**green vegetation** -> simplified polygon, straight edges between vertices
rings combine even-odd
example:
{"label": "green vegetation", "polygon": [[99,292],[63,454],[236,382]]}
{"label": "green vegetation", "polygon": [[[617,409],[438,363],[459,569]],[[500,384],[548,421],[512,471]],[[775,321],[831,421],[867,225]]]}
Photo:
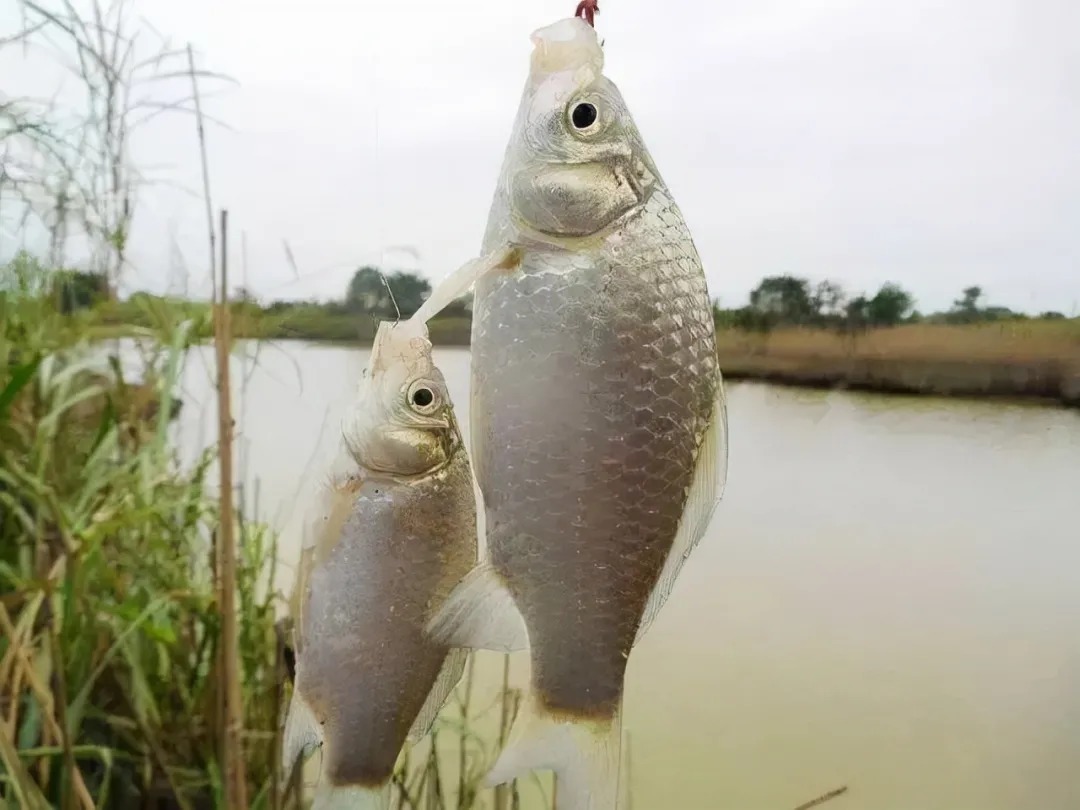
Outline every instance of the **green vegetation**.
{"label": "green vegetation", "polygon": [[[807,279],[790,275],[766,276],[751,293],[748,306],[725,310],[715,304],[715,316],[719,327],[754,332],[768,332],[775,329],[792,327],[830,329],[848,334],[912,323],[953,324],[976,324],[992,322],[1033,320],[1028,315],[999,306],[982,306],[983,290],[977,286],[967,287],[948,311],[926,315],[915,310],[915,298],[899,284],[887,281],[873,296],[863,293],[849,295],[837,281],[827,280],[814,283]],[[1034,320],[1064,320],[1065,316],[1058,312],[1045,312]]]}
{"label": "green vegetation", "polygon": [[[214,717],[219,685],[219,612],[209,561],[210,536],[220,527],[217,505],[203,484],[213,457],[208,451],[191,470],[180,469],[168,435],[184,352],[194,325],[176,311],[150,328],[130,329],[142,350],[138,381],[129,379],[117,356],[99,342],[110,334],[89,319],[64,316],[67,301],[35,264],[24,259],[3,269],[9,284],[0,295],[0,717],[1,795],[25,807],[123,807],[130,806],[191,807],[221,806]],[[239,515],[237,596],[250,796],[265,798],[270,788],[276,726],[275,600],[268,586],[276,564],[274,536]]]}
{"label": "green vegetation", "polygon": [[966,288],[948,311],[924,316],[914,310],[915,299],[898,285],[888,282],[872,296],[860,295],[849,298],[837,282],[825,281],[812,286],[808,280],[790,276],[768,277],[753,291],[749,306],[733,310],[715,309],[718,331],[718,352],[725,375],[732,379],[761,379],[804,386],[853,388],[898,393],[968,396],[1032,397],[1080,406],[1080,320],[1051,311],[1034,318],[1002,307],[981,305],[982,289],[976,286]]}
{"label": "green vegetation", "polygon": [[[872,295],[849,295],[833,280],[816,283],[790,275],[765,278],[751,294],[749,305],[732,310],[714,306],[721,366],[729,377],[828,387],[850,387],[893,392],[975,396],[1037,397],[1072,404],[1080,403],[1080,320],[1052,311],[1033,317],[997,306],[983,306],[981,287],[967,287],[948,311],[926,315],[916,312],[914,298],[898,284],[887,283]],[[410,316],[431,291],[427,281],[402,271],[384,276],[372,267],[358,269],[340,300],[327,303],[278,301],[262,306],[243,291],[232,304],[234,335],[249,338],[370,343],[379,319]],[[100,283],[77,273],[64,275],[80,291],[98,291],[98,295],[63,293],[66,309],[88,305],[94,319],[116,326],[149,326],[160,307],[178,308],[197,321],[196,336],[210,337],[209,305],[138,294],[123,302],[102,300]],[[468,346],[472,316],[466,299],[455,302],[428,324],[433,341],[439,345]]]}
{"label": "green vegetation", "polygon": [[[325,303],[305,301],[275,301],[262,306],[249,292],[238,290],[230,303],[233,335],[238,338],[275,339],[370,343],[380,320],[411,316],[430,292],[430,283],[412,274],[399,272],[388,275],[386,281],[375,268],[365,267],[357,271],[342,300]],[[213,330],[210,303],[138,292],[125,300],[110,299],[103,275],[87,271],[65,270],[50,274],[50,292],[66,314],[80,311],[99,324],[113,327],[122,332],[125,327],[148,328],[156,322],[163,312],[181,312],[192,321],[192,337],[197,340],[210,340]],[[430,322],[429,329],[433,342],[440,345],[469,345],[472,316],[464,301],[456,301]],[[36,261],[27,254],[19,254],[13,264]],[[393,300],[387,290],[387,283],[393,292]],[[7,283],[0,278],[0,290]]]}

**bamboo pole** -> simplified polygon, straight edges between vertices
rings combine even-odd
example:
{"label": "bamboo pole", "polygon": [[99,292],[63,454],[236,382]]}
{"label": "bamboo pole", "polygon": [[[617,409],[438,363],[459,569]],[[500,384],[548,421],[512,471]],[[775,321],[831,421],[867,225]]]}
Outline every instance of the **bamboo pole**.
{"label": "bamboo pole", "polygon": [[222,210],[220,215],[221,277],[215,309],[215,342],[217,366],[218,409],[219,415],[220,515],[218,601],[221,617],[222,668],[224,693],[224,710],[222,744],[222,758],[226,803],[229,810],[247,810],[247,791],[242,734],[243,717],[238,656],[238,632],[235,602],[236,568],[236,547],[233,496],[233,428],[229,366],[230,346],[230,323],[227,257],[227,237],[228,211]]}

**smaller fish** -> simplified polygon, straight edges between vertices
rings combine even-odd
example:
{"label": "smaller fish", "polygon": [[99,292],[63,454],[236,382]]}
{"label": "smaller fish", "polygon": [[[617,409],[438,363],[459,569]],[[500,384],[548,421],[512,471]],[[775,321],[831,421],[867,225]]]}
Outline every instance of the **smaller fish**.
{"label": "smaller fish", "polygon": [[387,808],[391,776],[403,744],[423,738],[463,672],[467,652],[434,642],[423,629],[458,582],[477,562],[476,506],[471,468],[443,376],[433,363],[426,325],[416,320],[380,324],[356,402],[343,423],[343,468],[320,495],[315,523],[304,548],[292,606],[295,625],[295,685],[285,725],[283,763],[287,775],[302,755],[322,746],[322,770],[313,810]]}

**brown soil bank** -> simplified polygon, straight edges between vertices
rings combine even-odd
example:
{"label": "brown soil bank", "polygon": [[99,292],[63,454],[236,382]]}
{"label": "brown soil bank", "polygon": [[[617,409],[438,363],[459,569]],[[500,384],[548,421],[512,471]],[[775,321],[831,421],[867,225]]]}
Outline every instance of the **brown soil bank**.
{"label": "brown soil bank", "polygon": [[976,397],[1036,398],[1080,407],[1080,320],[1022,321],[962,326],[932,325],[908,325],[848,336],[822,330],[784,329],[766,335],[727,330],[718,332],[718,352],[723,372],[728,379],[758,379],[785,384],[827,388],[849,388],[894,393]]}

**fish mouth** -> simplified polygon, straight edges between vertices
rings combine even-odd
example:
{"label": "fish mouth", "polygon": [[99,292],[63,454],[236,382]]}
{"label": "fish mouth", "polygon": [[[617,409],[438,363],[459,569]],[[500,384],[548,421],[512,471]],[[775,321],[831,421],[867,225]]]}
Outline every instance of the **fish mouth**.
{"label": "fish mouth", "polygon": [[531,73],[535,76],[548,75],[552,73],[576,70],[586,66],[591,67],[597,74],[603,70],[604,54],[595,30],[581,19],[575,17],[565,19],[536,30],[529,36],[534,47],[531,57]]}
{"label": "fish mouth", "polygon": [[372,344],[369,366],[373,375],[384,372],[396,362],[404,363],[410,376],[416,376],[432,367],[431,344],[426,323],[415,323],[411,320],[381,321],[378,325]]}

